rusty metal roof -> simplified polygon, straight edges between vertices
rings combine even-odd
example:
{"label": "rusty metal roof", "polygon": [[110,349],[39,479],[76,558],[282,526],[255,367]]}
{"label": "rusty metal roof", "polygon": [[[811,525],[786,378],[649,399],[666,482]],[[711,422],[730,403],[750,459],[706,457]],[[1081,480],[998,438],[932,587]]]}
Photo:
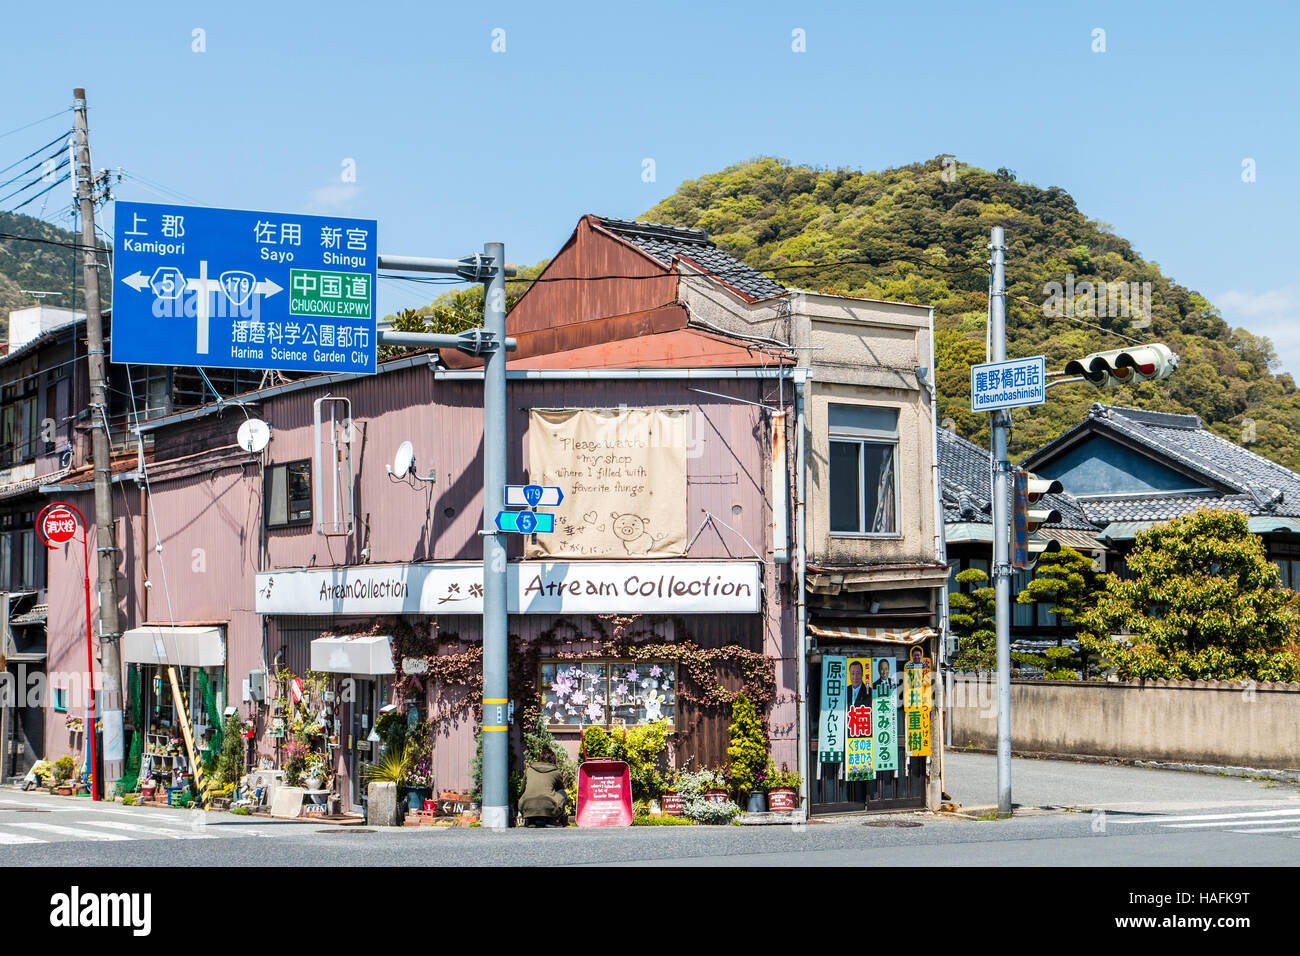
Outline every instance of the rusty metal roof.
{"label": "rusty metal roof", "polygon": [[736,340],[694,329],[682,329],[601,343],[560,352],[534,355],[507,363],[507,369],[659,368],[764,367],[795,363],[792,357],[774,354],[768,350]]}

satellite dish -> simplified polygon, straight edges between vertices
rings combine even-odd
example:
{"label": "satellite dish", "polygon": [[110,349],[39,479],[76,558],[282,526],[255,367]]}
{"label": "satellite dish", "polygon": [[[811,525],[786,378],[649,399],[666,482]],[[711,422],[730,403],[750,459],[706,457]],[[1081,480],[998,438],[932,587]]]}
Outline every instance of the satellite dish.
{"label": "satellite dish", "polygon": [[405,478],[414,463],[414,451],[411,441],[403,441],[399,447],[396,454],[392,472],[398,479]]}
{"label": "satellite dish", "polygon": [[246,451],[253,453],[261,452],[269,443],[271,432],[270,426],[266,422],[252,417],[240,425],[237,434],[237,441],[240,447]]}

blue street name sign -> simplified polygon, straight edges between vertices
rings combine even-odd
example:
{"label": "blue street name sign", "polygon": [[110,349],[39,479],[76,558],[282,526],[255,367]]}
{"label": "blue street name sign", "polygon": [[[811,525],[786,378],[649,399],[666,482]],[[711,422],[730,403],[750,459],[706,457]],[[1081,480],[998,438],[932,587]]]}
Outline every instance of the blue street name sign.
{"label": "blue street name sign", "polygon": [[524,485],[507,485],[506,490],[506,506],[531,508],[542,507],[555,507],[560,505],[564,498],[562,490],[556,486]]}
{"label": "blue street name sign", "polygon": [[1032,357],[971,366],[971,406],[973,412],[985,412],[1015,407],[1045,403],[1045,361],[1043,356]]}
{"label": "blue street name sign", "polygon": [[376,363],[375,291],[377,259],[377,221],[119,201],[115,207],[111,344],[113,362],[321,372],[374,373]]}
{"label": "blue street name sign", "polygon": [[547,513],[538,513],[530,511],[500,511],[496,517],[496,526],[500,531],[515,532],[524,534],[543,533],[552,533],[554,529],[554,515]]}

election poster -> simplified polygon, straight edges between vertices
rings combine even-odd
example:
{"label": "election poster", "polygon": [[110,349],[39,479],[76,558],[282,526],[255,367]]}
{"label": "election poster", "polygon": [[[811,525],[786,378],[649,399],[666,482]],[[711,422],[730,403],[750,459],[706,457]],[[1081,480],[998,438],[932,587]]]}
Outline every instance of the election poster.
{"label": "election poster", "polygon": [[847,660],[849,684],[846,689],[845,764],[847,780],[868,780],[873,778],[873,752],[871,687],[868,683],[872,661],[870,657],[862,658],[854,657]]}
{"label": "election poster", "polygon": [[822,661],[822,679],[819,733],[819,759],[817,773],[820,777],[821,763],[843,763],[845,749],[844,725],[845,719],[845,694],[847,682],[846,660],[844,656],[824,655]]}
{"label": "election poster", "polygon": [[891,657],[873,659],[875,679],[872,684],[873,712],[873,769],[875,774],[898,770],[898,758],[897,741],[895,660]]}
{"label": "election poster", "polygon": [[925,658],[920,647],[915,647],[910,650],[909,660],[904,669],[905,673],[904,702],[905,710],[907,754],[911,757],[930,757],[930,723],[932,700],[931,671],[931,659]]}

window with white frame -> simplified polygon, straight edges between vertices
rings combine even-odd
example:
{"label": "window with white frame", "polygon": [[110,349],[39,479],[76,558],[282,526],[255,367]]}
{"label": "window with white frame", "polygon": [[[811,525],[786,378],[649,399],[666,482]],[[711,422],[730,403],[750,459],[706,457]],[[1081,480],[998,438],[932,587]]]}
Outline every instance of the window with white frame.
{"label": "window with white frame", "polygon": [[898,535],[899,491],[897,477],[898,436],[898,409],[889,407],[829,404],[829,440],[830,530],[832,534]]}
{"label": "window with white frame", "polygon": [[661,720],[674,724],[676,711],[676,666],[671,662],[648,660],[608,660],[542,660],[540,675],[544,714],[549,725],[556,727],[639,725]]}

